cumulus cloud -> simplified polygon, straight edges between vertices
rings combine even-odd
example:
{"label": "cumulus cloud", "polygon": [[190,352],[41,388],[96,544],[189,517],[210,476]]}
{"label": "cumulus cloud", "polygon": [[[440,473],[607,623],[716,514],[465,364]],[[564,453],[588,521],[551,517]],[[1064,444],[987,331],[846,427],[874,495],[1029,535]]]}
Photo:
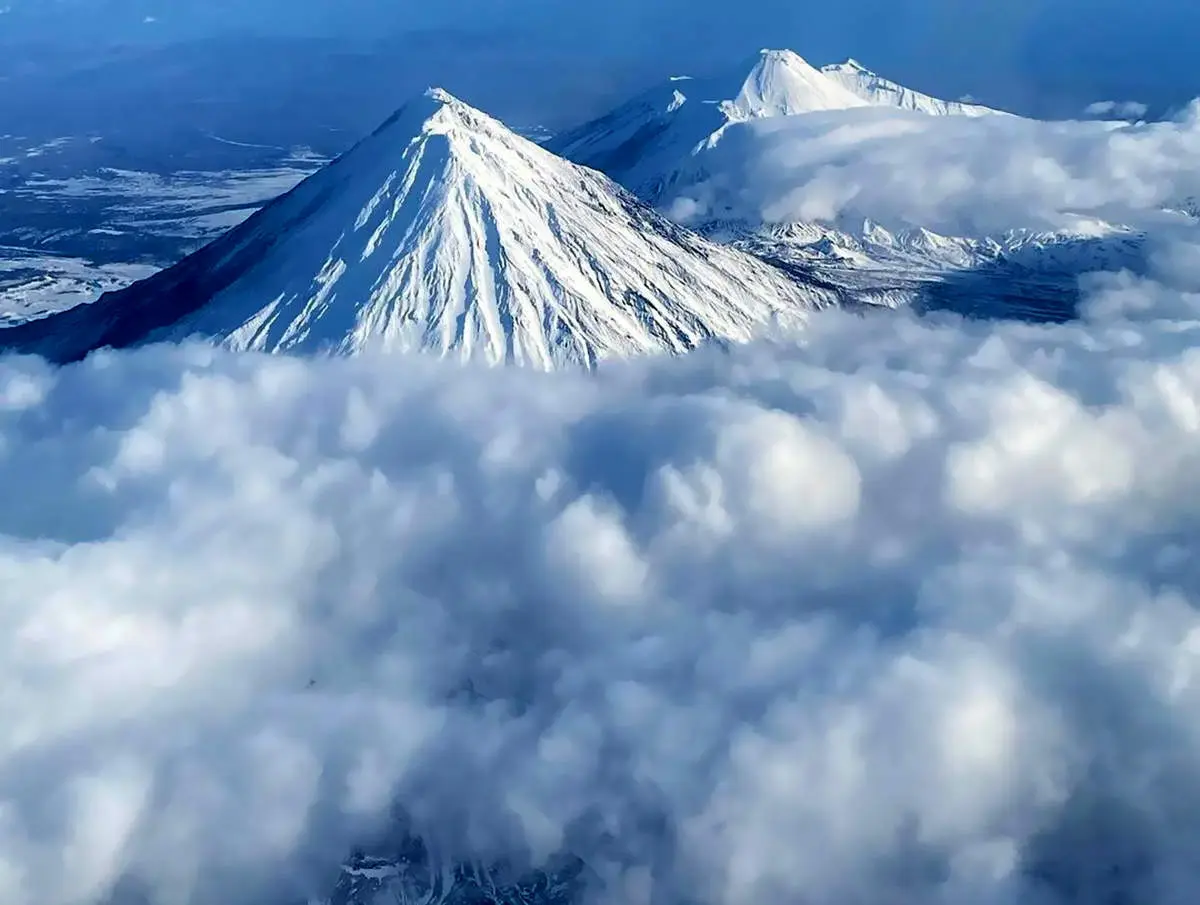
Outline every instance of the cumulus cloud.
{"label": "cumulus cloud", "polygon": [[1200,898],[1200,579],[1193,553],[1200,524],[1200,312],[1194,245],[1163,247],[1156,280],[1114,273],[1090,278],[1083,322],[1061,325],[986,324],[939,316],[821,314],[803,336],[555,375],[464,368],[417,359],[298,360],[174,346],[104,354],[60,370],[28,357],[0,360],[0,896],[5,905],[289,903],[327,889],[340,857],[387,822],[393,804],[447,856],[539,864],[565,847],[586,860],[595,901],[880,903],[1188,905]]}
{"label": "cumulus cloud", "polygon": [[1045,122],[1012,117],[965,118],[928,116],[889,109],[871,108],[765,119],[729,126],[714,147],[698,152],[666,201],[667,209],[690,223],[730,219],[773,224],[803,221],[839,224],[870,219],[889,228],[923,227],[947,235],[992,235],[1011,230],[1104,230],[1109,224],[1143,229],[1164,223],[1163,208],[1175,208],[1200,195],[1200,173],[1194,165],[1200,150],[1200,119],[1194,106],[1177,121],[1133,124],[1095,121]]}
{"label": "cumulus cloud", "polygon": [[1086,115],[1094,117],[1107,117],[1114,116],[1121,119],[1141,119],[1148,113],[1148,105],[1134,101],[1100,101],[1088,105],[1085,110]]}

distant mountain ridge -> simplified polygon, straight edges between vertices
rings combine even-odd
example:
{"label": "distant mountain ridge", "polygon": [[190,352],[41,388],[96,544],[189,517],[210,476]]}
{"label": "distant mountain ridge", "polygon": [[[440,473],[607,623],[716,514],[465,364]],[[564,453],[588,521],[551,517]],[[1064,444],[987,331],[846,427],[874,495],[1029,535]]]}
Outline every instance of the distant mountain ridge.
{"label": "distant mountain ridge", "polygon": [[[796,277],[837,290],[847,303],[893,306],[934,304],[989,315],[1060,319],[1072,315],[1079,274],[1098,270],[1139,268],[1145,256],[1143,236],[1114,224],[1106,232],[1096,223],[1088,235],[1016,229],[1000,235],[946,235],[917,224],[871,222],[868,211],[854,211],[834,222],[760,222],[758,205],[744,203],[744,155],[759,133],[771,135],[775,126],[757,122],[769,118],[802,120],[813,132],[876,122],[895,113],[897,117],[1011,118],[1013,114],[972,103],[939,99],[887,79],[852,59],[815,68],[790,50],[763,50],[752,60],[715,79],[678,77],[557,138],[548,144],[566,157],[604,171],[646,200],[710,239],[742,249],[792,272]],[[760,163],[764,167],[773,160],[768,153]]]}

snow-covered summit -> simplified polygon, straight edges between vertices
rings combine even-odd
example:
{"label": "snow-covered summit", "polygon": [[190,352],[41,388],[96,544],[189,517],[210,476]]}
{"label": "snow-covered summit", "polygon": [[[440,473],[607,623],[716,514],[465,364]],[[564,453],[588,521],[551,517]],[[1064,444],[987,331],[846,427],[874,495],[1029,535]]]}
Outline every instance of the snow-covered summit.
{"label": "snow-covered summit", "polygon": [[833,300],[749,255],[709,242],[654,213],[602,174],[566,162],[438,88],[404,106],[363,142],[231,231],[170,269],[94,303],[0,332],[0,346],[35,351],[59,360],[77,358],[94,348],[205,335],[238,349],[353,353],[369,349],[428,351],[457,358],[517,362],[544,368],[632,353],[685,350],[709,338],[744,339],[768,321],[802,319],[807,309]]}
{"label": "snow-covered summit", "polygon": [[673,77],[599,118],[557,136],[547,147],[566,158],[603,171],[647,201],[659,202],[670,188],[676,173],[691,157],[718,143],[729,125],[749,120],[875,106],[895,107],[938,115],[978,115],[995,112],[982,107],[940,100],[900,86],[877,75],[854,60],[817,69],[792,50],[764,49],[723,74],[708,78]]}
{"label": "snow-covered summit", "polygon": [[604,116],[557,136],[546,147],[567,159],[603,171],[642,198],[652,202],[660,198],[668,186],[673,172],[691,155],[718,142],[727,125],[753,119],[863,106],[867,102],[825,75],[790,50],[763,50],[717,77],[697,78],[678,75],[648,90]]}
{"label": "snow-covered summit", "polygon": [[831,64],[821,68],[820,73],[871,106],[887,106],[935,115],[971,116],[1010,115],[988,107],[957,101],[947,101],[911,89],[889,80],[870,70],[857,60],[851,58],[842,63]]}
{"label": "snow-covered summit", "polygon": [[722,111],[731,121],[768,116],[791,115],[822,110],[834,110],[862,106],[868,103],[835,80],[830,79],[793,51],[763,49],[753,62],[736,96],[723,104]]}

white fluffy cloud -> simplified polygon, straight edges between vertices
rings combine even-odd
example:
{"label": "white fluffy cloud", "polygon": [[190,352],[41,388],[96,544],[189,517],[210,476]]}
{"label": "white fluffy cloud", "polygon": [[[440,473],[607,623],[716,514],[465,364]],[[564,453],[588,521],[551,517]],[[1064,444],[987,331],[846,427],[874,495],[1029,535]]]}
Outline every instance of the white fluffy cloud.
{"label": "white fluffy cloud", "polygon": [[1056,327],[824,313],[803,337],[611,366],[594,375],[473,370],[414,359],[301,360],[162,347],[102,356],[58,371],[35,359],[0,358],[0,900],[9,905],[84,905],[135,888],[153,905],[300,902],[395,800],[449,853],[543,859],[569,840],[604,882],[595,894],[611,902],[690,901],[724,905],[777,901],[998,905],[1106,902],[1188,905],[1200,898],[1200,576],[1194,554],[1200,523],[1200,311],[1193,246],[1162,250],[1159,283],[1120,274],[1092,278],[1085,321]]}
{"label": "white fluffy cloud", "polygon": [[1092,117],[1107,117],[1114,116],[1121,119],[1141,119],[1148,113],[1148,105],[1135,101],[1100,101],[1088,105],[1085,110],[1085,114]]}
{"label": "white fluffy cloud", "polygon": [[1132,125],[1118,122],[1043,122],[1013,117],[991,117],[980,120],[931,116],[874,108],[765,119],[729,127],[714,147],[698,153],[668,202],[668,211],[689,222],[729,218],[771,223],[814,221],[828,223],[869,218],[890,228],[923,227],[948,235],[991,235],[1014,229],[1087,231],[1105,223],[1139,228],[1170,221],[1161,210],[1200,197],[1200,120],[1194,106],[1178,121]]}

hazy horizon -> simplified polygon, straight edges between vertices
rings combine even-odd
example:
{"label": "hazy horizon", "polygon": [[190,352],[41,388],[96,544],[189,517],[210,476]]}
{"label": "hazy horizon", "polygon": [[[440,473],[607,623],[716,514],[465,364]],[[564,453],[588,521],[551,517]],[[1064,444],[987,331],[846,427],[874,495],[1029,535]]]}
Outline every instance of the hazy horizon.
{"label": "hazy horizon", "polygon": [[124,42],[168,43],[210,36],[242,35],[340,38],[361,41],[437,28],[480,34],[530,55],[567,55],[586,65],[605,61],[615,69],[643,67],[648,73],[712,68],[735,60],[763,46],[788,47],[819,63],[854,56],[884,74],[943,96],[973,95],[997,104],[1065,116],[1098,101],[1138,101],[1162,113],[1200,95],[1200,74],[1192,63],[1189,36],[1200,23],[1200,7],[1177,0],[1155,0],[1134,6],[1123,0],[1023,0],[986,8],[944,0],[862,0],[852,5],[800,6],[780,0],[761,0],[752,16],[741,6],[661,0],[652,4],[623,0],[590,7],[539,0],[454,0],[403,9],[385,0],[327,0],[247,2],[184,0],[170,4],[157,0],[7,0],[7,12],[0,16],[0,42],[99,45]]}

